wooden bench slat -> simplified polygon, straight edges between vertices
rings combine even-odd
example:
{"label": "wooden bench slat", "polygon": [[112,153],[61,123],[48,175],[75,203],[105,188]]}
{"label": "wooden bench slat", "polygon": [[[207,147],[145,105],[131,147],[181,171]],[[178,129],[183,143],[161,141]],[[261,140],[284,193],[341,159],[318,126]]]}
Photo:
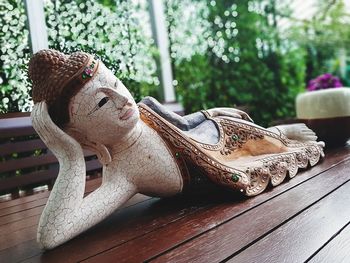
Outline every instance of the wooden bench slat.
{"label": "wooden bench slat", "polygon": [[346,263],[349,261],[350,255],[350,251],[349,247],[350,241],[350,222],[343,228],[339,234],[337,235],[324,247],[314,256],[313,256],[309,262],[312,263],[327,263],[331,262]]}
{"label": "wooden bench slat", "polygon": [[[322,198],[350,180],[350,161],[341,164],[337,170],[331,169],[332,172],[324,173],[305,182],[297,188],[294,188],[271,200],[239,216],[234,218],[194,239],[160,256],[150,262],[202,262],[206,261],[211,262],[219,262],[227,260],[231,255],[237,253],[286,222],[310,206],[316,203]],[[236,262],[258,262],[252,258],[251,260],[235,261]],[[295,260],[295,262],[301,262],[304,260]],[[283,262],[278,260],[271,262]],[[163,235],[158,237],[163,239]],[[286,262],[292,262],[291,259]]]}
{"label": "wooden bench slat", "polygon": [[19,244],[18,242],[24,240],[22,241],[27,241],[33,239],[33,236],[36,236],[37,226],[35,225],[28,227],[25,232],[24,232],[20,230],[14,231],[10,234],[8,234],[6,238],[4,238],[0,239],[0,246],[3,250],[14,246],[15,245]]}
{"label": "wooden bench slat", "polygon": [[[44,261],[58,262],[60,257],[59,256],[63,253],[69,257],[65,260],[68,262],[75,262],[74,258],[80,258],[74,255],[77,254],[85,254],[81,250],[81,246],[84,245],[84,251],[103,251],[109,242],[116,239],[121,243],[122,243],[146,232],[151,231],[180,218],[184,217],[186,213],[198,209],[194,206],[190,206],[190,208],[183,202],[179,202],[175,200],[171,203],[172,211],[168,211],[169,206],[169,202],[160,201],[159,198],[152,198],[128,207],[128,211],[122,210],[117,211],[98,225],[79,236],[63,246],[58,247],[54,250],[46,252],[44,255],[38,255],[39,259],[44,257]],[[86,242],[86,238],[93,235],[95,240],[100,242]],[[22,254],[21,258],[16,257],[18,261],[33,255],[34,254],[27,255]],[[42,253],[42,252],[39,248],[37,252]],[[33,260],[36,261],[35,257]]]}
{"label": "wooden bench slat", "polygon": [[[42,197],[37,194],[38,198],[37,200],[33,200],[15,205],[1,209],[0,210],[0,216],[11,214],[27,210],[38,207],[42,207],[46,204],[48,197],[49,191],[44,192],[46,195]],[[14,231],[22,230],[28,227],[38,224],[40,214],[30,217],[23,218],[23,219],[0,226],[0,236]],[[103,178],[97,178],[93,180],[87,181],[86,185],[86,189],[85,194],[89,193],[98,188],[101,184]],[[138,195],[134,199],[130,200],[127,204],[131,205],[137,201],[141,201],[142,196]],[[16,199],[7,202],[13,202],[21,199]],[[26,200],[26,197],[22,198]],[[0,218],[1,223],[1,216]]]}
{"label": "wooden bench slat", "polygon": [[26,157],[18,159],[9,160],[2,162],[0,162],[0,173],[1,173],[28,168],[45,165],[51,164],[58,163],[58,161],[56,157],[52,154],[43,154],[45,155]]}
{"label": "wooden bench slat", "polygon": [[[59,167],[45,170],[37,171],[21,175],[22,176],[13,177],[2,179],[0,181],[0,191],[3,191],[7,189],[11,189],[28,185],[42,182],[46,182],[52,180],[56,178],[58,174],[58,168]],[[87,163],[86,164],[86,168],[87,172],[90,172],[101,168],[101,166],[100,162],[96,159],[85,162]],[[55,160],[57,161],[53,155],[49,158],[45,158],[42,162],[44,162],[50,160]],[[53,157],[55,159],[50,159]]]}
{"label": "wooden bench slat", "polygon": [[[50,193],[49,191],[44,191],[46,192],[37,193],[29,196],[25,196],[17,199],[0,202],[0,211],[3,209],[10,208],[15,206],[19,206],[27,203],[34,202],[40,199],[45,198],[47,199]],[[100,177],[92,180],[87,180],[86,185],[86,192],[89,192],[95,189],[97,187],[94,185],[100,185],[101,183],[101,179]],[[93,189],[91,190],[88,189]]]}
{"label": "wooden bench slat", "polygon": [[[2,242],[0,240],[0,251],[6,251],[9,247],[14,247],[19,244],[28,242],[29,241],[36,237],[36,233],[37,225],[39,220],[40,214],[35,216],[25,217],[25,221],[15,221],[4,226],[0,226],[0,233],[8,233],[5,228],[10,228],[16,230],[10,235],[14,235],[7,239]],[[137,205],[143,202],[151,200],[153,198],[143,195],[137,194],[121,207],[121,210]],[[43,252],[42,251],[35,242],[35,246],[39,252]],[[37,223],[33,224],[34,220]],[[0,260],[1,258],[1,252],[0,254]]]}
{"label": "wooden bench slat", "polygon": [[32,151],[39,149],[45,149],[47,148],[45,144],[43,143],[41,139],[34,139],[32,140],[23,141],[15,142],[9,142],[2,144],[0,144],[0,156],[5,156],[14,153],[20,153]]}
{"label": "wooden bench slat", "polygon": [[[174,201],[165,200],[161,202],[158,209],[153,211],[151,223],[147,218],[152,211],[151,209],[145,211],[138,220],[137,229],[131,222],[119,221],[115,215],[110,216],[105,222],[106,228],[97,228],[90,231],[70,242],[52,251],[48,252],[44,255],[46,260],[53,260],[62,253],[66,253],[65,259],[73,262],[84,259],[98,254],[102,256],[111,251],[111,254],[118,255],[118,260],[122,261],[123,257],[127,261],[130,253],[126,252],[137,248],[137,254],[141,257],[137,261],[154,256],[184,241],[192,238],[199,234],[209,230],[219,224],[226,221],[228,217],[227,211],[231,211],[232,207],[244,203],[239,211],[234,210],[229,216],[233,217],[258,205],[268,200],[329,169],[335,166],[335,162],[341,162],[350,158],[348,148],[340,152],[333,152],[319,165],[310,170],[306,171],[294,178],[290,181],[275,188],[271,191],[248,200],[244,199],[238,200],[234,197],[226,195],[221,195],[209,196],[200,200],[174,199]],[[43,255],[33,258],[34,261],[38,261]],[[94,242],[86,242],[88,237],[94,240]],[[78,248],[84,245],[86,249],[82,251]],[[163,242],[156,242],[160,240],[161,238]],[[161,209],[166,210],[161,213]],[[99,260],[98,256],[95,261]]]}
{"label": "wooden bench slat", "polygon": [[[27,259],[32,262],[47,261],[62,261],[62,254],[65,261],[80,261],[97,254],[110,252],[114,254],[113,261],[121,258],[117,249],[122,246],[140,238],[144,235],[148,237],[147,246],[152,246],[154,241],[161,245],[168,240],[159,242],[158,234],[163,232],[172,235],[173,240],[162,253],[176,246],[193,238],[198,238],[197,233],[201,235],[208,230],[213,229],[221,222],[226,223],[235,216],[228,217],[224,214],[232,209],[232,197],[216,195],[218,196],[207,196],[201,200],[196,200],[177,197],[173,199],[159,201],[152,199],[131,207],[128,211],[124,210],[115,213],[95,227],[71,241],[53,250],[43,254],[33,239],[19,243],[14,239],[15,245],[7,249],[0,250],[0,261],[6,261],[15,262]],[[265,202],[269,202],[278,196],[286,194],[289,189],[300,187],[319,173],[323,171],[329,172],[331,167],[337,168],[337,163],[348,158],[349,150],[341,148],[327,155],[326,159],[319,165],[299,175],[294,179],[275,188],[271,191],[244,201],[236,201],[235,206],[241,205],[243,210],[236,215],[239,216]],[[19,232],[23,231],[24,236],[29,236],[31,224],[28,220],[27,225],[19,226]],[[144,253],[144,248],[136,246],[129,246],[138,253]],[[179,237],[179,233],[187,228],[189,233]],[[150,239],[152,233],[158,238],[154,240]],[[16,221],[7,225],[19,223],[23,221]],[[151,257],[158,255],[160,253],[153,253]],[[220,213],[223,208],[225,213]]]}
{"label": "wooden bench slat", "polygon": [[[299,216],[294,218],[287,223],[254,244],[227,262],[254,262],[257,260],[260,262],[304,262],[329,240],[337,232],[350,221],[350,197],[349,193],[350,189],[350,181],[316,204],[308,209],[302,212]],[[276,244],[276,247],[268,247],[272,243]],[[298,240],[298,242],[291,243],[290,240]],[[290,253],[291,249],[298,253]],[[263,252],[269,248],[269,253]]]}
{"label": "wooden bench slat", "polygon": [[55,156],[51,154],[45,154],[45,155],[26,157],[18,159],[8,160],[4,162],[0,162],[0,173],[2,173],[27,168],[55,163],[57,163],[57,160]]}
{"label": "wooden bench slat", "polygon": [[57,169],[43,170],[21,175],[22,176],[13,177],[2,179],[0,181],[1,182],[0,187],[0,191],[3,191],[9,189],[14,189],[18,187],[22,187],[28,185],[41,182],[47,182],[56,178],[58,171],[58,167]]}
{"label": "wooden bench slat", "polygon": [[0,119],[0,138],[7,138],[23,136],[37,134],[32,126],[32,125],[30,117],[18,117],[14,118],[10,118]]}
{"label": "wooden bench slat", "polygon": [[42,206],[46,204],[47,200],[47,198],[42,198],[32,202],[26,203],[19,205],[3,209],[0,210],[0,220],[1,222],[1,217],[4,216],[16,213],[21,211],[25,211],[33,208]]}
{"label": "wooden bench slat", "polygon": [[0,209],[4,209],[18,205],[24,204],[28,202],[32,202],[42,198],[47,198],[49,194],[49,191],[44,191],[46,192],[42,192],[36,193],[32,195],[21,197],[16,199],[8,200],[0,202]]}
{"label": "wooden bench slat", "polygon": [[[34,216],[28,217],[18,221],[8,223],[8,224],[0,226],[0,235],[5,236],[6,234],[10,234],[15,231],[20,231],[24,233],[27,231],[27,228],[38,225],[38,223],[40,215],[36,215]],[[32,236],[32,240],[34,237],[35,236]],[[1,245],[0,247],[1,249]]]}

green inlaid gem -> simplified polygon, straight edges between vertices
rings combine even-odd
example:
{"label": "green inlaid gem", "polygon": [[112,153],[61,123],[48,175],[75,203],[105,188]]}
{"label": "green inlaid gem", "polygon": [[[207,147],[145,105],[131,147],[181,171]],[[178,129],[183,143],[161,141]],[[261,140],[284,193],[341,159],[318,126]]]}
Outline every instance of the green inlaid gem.
{"label": "green inlaid gem", "polygon": [[175,153],[176,158],[179,158],[180,157],[180,153],[178,152]]}
{"label": "green inlaid gem", "polygon": [[232,174],[231,179],[231,180],[235,183],[239,181],[239,177],[238,174]]}
{"label": "green inlaid gem", "polygon": [[235,134],[234,134],[230,137],[235,141],[239,140],[239,136]]}

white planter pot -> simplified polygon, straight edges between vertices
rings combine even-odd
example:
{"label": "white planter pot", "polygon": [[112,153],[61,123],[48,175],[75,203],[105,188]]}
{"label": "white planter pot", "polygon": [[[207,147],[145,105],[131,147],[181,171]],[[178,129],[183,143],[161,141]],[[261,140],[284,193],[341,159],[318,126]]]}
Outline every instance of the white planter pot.
{"label": "white planter pot", "polygon": [[316,132],[320,140],[323,140],[330,145],[336,145],[345,143],[350,136],[350,88],[331,88],[333,89],[328,89],[306,92],[298,95],[296,99],[296,106],[297,118],[308,125],[312,129]]}

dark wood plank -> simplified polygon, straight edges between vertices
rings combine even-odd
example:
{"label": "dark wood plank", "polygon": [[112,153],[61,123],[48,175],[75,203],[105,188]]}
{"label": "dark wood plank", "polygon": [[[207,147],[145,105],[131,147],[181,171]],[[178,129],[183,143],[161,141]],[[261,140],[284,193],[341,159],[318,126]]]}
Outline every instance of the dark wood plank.
{"label": "dark wood plank", "polygon": [[6,235],[6,238],[1,238],[0,241],[0,246],[1,250],[0,251],[14,246],[16,245],[32,239],[36,236],[37,226],[37,224],[34,225],[29,227],[27,227],[26,231],[23,231],[20,229],[16,231],[11,232],[11,233]]}
{"label": "dark wood plank", "polygon": [[348,263],[350,258],[350,221],[343,230],[337,235],[324,247],[314,256],[310,259],[309,263],[327,263],[331,262],[342,263]]}
{"label": "dark wood plank", "polygon": [[[306,210],[256,243],[228,261],[229,262],[283,262],[304,262],[329,240],[336,233],[350,221],[350,181]],[[347,248],[350,249],[350,244]]]}
{"label": "dark wood plank", "polygon": [[42,212],[43,208],[43,206],[39,206],[41,207],[36,207],[26,210],[21,211],[16,213],[7,215],[0,217],[0,227],[7,224],[21,220],[25,219],[23,218],[31,217],[37,215],[38,215]]}
{"label": "dark wood plank", "polygon": [[42,192],[27,196],[22,197],[15,199],[4,201],[0,202],[0,209],[10,208],[9,207],[25,204],[24,203],[36,201],[38,199],[43,198],[47,198],[49,194],[49,191],[44,191],[46,192]]}
{"label": "dark wood plank", "polygon": [[[4,191],[10,189],[21,187],[32,184],[49,182],[49,181],[53,180],[57,177],[58,173],[58,167],[56,168],[50,169],[31,172],[26,174],[22,174],[21,176],[12,177],[3,179],[0,180],[0,191]],[[26,159],[24,163],[20,165],[22,166],[31,167],[39,165],[50,164],[56,163],[57,159],[52,155],[44,155],[38,157],[32,157],[15,160],[10,161],[3,163],[9,165],[15,165],[19,163],[24,159]],[[101,164],[97,159],[92,159],[94,160],[86,161],[86,169],[87,173],[103,168]],[[4,166],[3,169],[13,170],[13,166]],[[31,162],[37,158],[41,159],[36,161],[36,164]],[[15,161],[15,164],[11,162]]]}
{"label": "dark wood plank", "polygon": [[[0,262],[17,262],[30,257],[37,255],[32,261],[59,262],[62,262],[62,253],[65,254],[65,262],[75,262],[78,260],[71,260],[71,257],[75,254],[83,254],[90,249],[94,249],[95,246],[99,247],[104,245],[97,241],[111,238],[111,230],[105,227],[113,226],[126,231],[120,237],[120,242],[123,242],[124,239],[133,232],[141,232],[144,225],[139,226],[139,216],[144,215],[144,211],[158,202],[158,199],[140,195],[134,197],[139,199],[136,203],[134,198],[125,204],[125,208],[119,210],[112,216],[113,224],[103,222],[77,238],[51,251],[49,251],[42,255],[43,251],[38,246],[38,245],[34,239],[35,235],[29,240],[18,244],[8,249],[0,249]],[[134,228],[125,228],[125,225],[129,225],[131,223]],[[92,237],[92,242],[87,242],[87,237]],[[152,221],[150,223],[156,223],[152,219],[148,218]],[[169,218],[164,218],[165,223]],[[151,217],[152,213],[147,215]],[[95,234],[99,234],[99,236],[95,236]],[[46,259],[41,259],[43,257]]]}
{"label": "dark wood plank", "polygon": [[44,155],[38,156],[26,157],[18,159],[8,160],[4,162],[0,162],[0,173],[8,172],[11,171],[16,170],[33,167],[36,166],[45,165],[53,163],[57,163],[57,160],[55,156],[51,154],[46,154]]}
{"label": "dark wood plank", "polygon": [[[12,232],[19,231],[25,232],[27,227],[28,228],[33,226],[37,226],[39,219],[40,215],[35,215],[35,216],[23,218],[22,220],[14,221],[16,222],[11,222],[5,225],[0,226],[0,235],[3,236],[8,235],[6,234],[11,234]],[[22,243],[19,241],[15,243]],[[0,248],[4,249],[1,246],[0,247]]]}
{"label": "dark wood plank", "polygon": [[[47,149],[47,147],[41,139],[33,139],[31,140],[8,142],[1,144],[0,145],[0,156],[5,156],[14,153],[20,153],[29,152],[40,149]],[[96,154],[89,150],[84,149],[84,156],[86,157],[95,155]]]}
{"label": "dark wood plank", "polygon": [[47,148],[45,144],[43,143],[41,139],[35,139],[33,140],[22,141],[16,142],[9,142],[2,144],[0,144],[0,156],[5,156],[14,153],[20,153],[32,151],[39,149],[45,149]]}
{"label": "dark wood plank", "polygon": [[14,206],[8,208],[0,209],[0,221],[2,216],[10,215],[15,213],[28,210],[33,208],[38,207],[45,205],[47,201],[47,196],[46,198],[42,198],[35,200],[34,201],[21,204]]}
{"label": "dark wood plank", "polygon": [[30,116],[30,112],[11,112],[7,113],[1,113],[0,115],[0,119],[7,119],[11,118],[24,117],[28,117]]}
{"label": "dark wood plank", "polygon": [[[142,204],[137,204],[128,212],[119,211],[91,230],[71,241],[53,250],[43,254],[34,241],[30,240],[5,250],[0,253],[0,258],[18,261],[30,258],[32,262],[45,261],[43,260],[54,261],[58,261],[60,255],[64,254],[67,262],[75,262],[98,254],[127,242],[135,239],[153,231],[157,232],[161,229],[172,229],[175,231],[167,233],[174,236],[173,243],[167,244],[165,250],[172,247],[176,244],[176,239],[181,242],[195,236],[200,233],[212,228],[226,218],[225,213],[231,209],[233,201],[239,203],[243,201],[231,197],[217,195],[196,200],[192,198],[188,199],[180,197],[172,199],[159,201],[153,199]],[[341,149],[328,155],[324,162],[310,170],[302,173],[292,180],[258,197],[246,200],[246,204],[245,209],[248,210],[265,201],[276,196],[293,187],[315,176],[319,173],[337,165],[337,163],[349,158],[349,149]],[[189,221],[188,233],[177,233],[187,222]],[[138,247],[133,247],[131,251],[137,251],[142,250]],[[147,240],[147,247],[154,240]],[[223,213],[219,213],[223,209]]]}
{"label": "dark wood plank", "polygon": [[[15,206],[10,207],[6,208],[0,210],[0,214],[2,214],[0,217],[0,233],[1,231],[1,226],[6,224],[6,228],[9,223],[13,223],[22,220],[26,219],[26,218],[40,215],[47,201],[48,195],[44,198],[38,199],[28,203],[21,203]],[[102,181],[102,178],[98,178],[87,182],[86,185],[85,194],[87,194],[99,187]],[[137,196],[133,199],[139,200]]]}
{"label": "dark wood plank", "polygon": [[[33,229],[37,229],[37,226],[41,212],[40,213],[32,216],[23,218],[19,220],[5,224],[0,226],[0,235],[12,235],[13,233],[20,233],[15,237],[11,236],[10,241],[7,238],[5,246],[0,245],[0,250],[19,244],[24,242],[23,237],[26,240],[30,240],[34,238],[33,233]],[[47,201],[47,197],[30,202],[24,203],[24,207],[21,205],[13,206],[6,209],[1,209],[0,212],[7,213],[6,215],[10,215],[19,212],[29,210],[33,208],[41,207],[41,211],[44,207]],[[91,192],[100,186],[101,182],[101,177],[87,182],[86,191],[85,193],[87,194]],[[143,201],[150,198],[150,197],[142,195],[137,195],[128,201],[125,205],[125,207],[130,206]],[[0,221],[1,223],[1,216]]]}
{"label": "dark wood plank", "polygon": [[[37,225],[39,220],[40,214],[36,216],[27,217],[22,220],[15,221],[5,225],[5,226],[0,227],[0,231],[1,235],[7,235],[7,239],[0,239],[0,251],[4,252],[7,248],[15,247],[23,243],[27,243],[35,239],[36,235]],[[126,209],[133,206],[146,201],[153,199],[151,197],[140,194],[136,195],[123,205],[121,209]],[[42,251],[35,242],[36,253],[41,253]]]}
{"label": "dark wood plank", "polygon": [[[45,205],[48,197],[50,193],[50,191],[44,191],[46,192],[36,194],[29,196],[23,197],[13,200],[8,201],[6,202],[0,203],[0,216],[7,215],[25,210],[36,207],[41,205]],[[102,179],[101,177],[91,180],[86,181],[85,192],[86,194],[91,192],[97,188],[101,185]]]}
{"label": "dark wood plank", "polygon": [[20,176],[16,176],[3,179],[0,180],[0,191],[8,191],[12,189],[17,189],[27,185],[33,184],[40,183],[44,184],[56,178],[58,173],[58,168],[53,169],[37,171],[25,174],[23,174]]}
{"label": "dark wood plank", "polygon": [[[350,161],[340,164],[341,168],[335,167],[331,170],[341,173],[335,178],[330,177],[330,172],[326,172],[305,182],[278,196],[273,196],[273,191],[262,196],[261,198],[266,197],[258,203],[255,201],[261,196],[244,201],[215,207],[207,210],[201,215],[176,224],[171,227],[164,228],[131,241],[88,260],[88,262],[101,262],[110,261],[114,255],[118,255],[122,258],[121,262],[132,262],[148,260],[154,256],[181,244],[183,242],[192,238],[192,240],[160,257],[155,262],[219,262],[232,254],[234,251],[239,249],[261,235],[267,232],[314,202],[339,185],[350,179]],[[127,253],[133,247],[138,247],[138,253]],[[162,239],[162,242],[155,242]],[[293,183],[292,179],[289,183]],[[250,205],[254,203],[253,207]]]}
{"label": "dark wood plank", "polygon": [[6,118],[0,119],[0,138],[6,138],[22,136],[35,134],[35,131],[32,125],[30,117],[18,117],[14,118]]}
{"label": "dark wood plank", "polygon": [[[140,236],[179,219],[198,209],[202,209],[202,206],[196,206],[199,202],[190,200],[180,198],[161,200],[158,198],[153,198],[137,204],[126,209],[117,211],[108,218],[93,228],[69,242],[53,250],[42,254],[41,250],[28,249],[21,247],[15,247],[5,250],[0,253],[0,259],[9,257],[18,261],[33,256],[30,261],[35,262],[41,261],[60,262],[60,255],[65,254],[65,262],[76,262],[83,258],[87,257],[90,253],[93,255],[99,251],[103,251],[114,243],[122,244],[138,236]],[[20,254],[20,251],[29,252],[34,254]],[[21,246],[33,245],[33,243],[26,243]],[[84,247],[83,251],[80,247]]]}
{"label": "dark wood plank", "polygon": [[[0,211],[3,209],[9,208],[15,206],[22,205],[29,202],[34,202],[39,199],[48,197],[50,193],[50,191],[44,191],[46,192],[42,192],[27,196],[7,201],[0,202]],[[86,180],[86,188],[85,192],[90,192],[95,189],[101,184],[102,177],[101,179],[101,177],[90,180]]]}
{"label": "dark wood plank", "polygon": [[[234,218],[229,220],[198,237],[167,253],[155,259],[154,262],[165,262],[169,261],[184,262],[202,262],[206,260],[209,262],[219,262],[247,246],[270,231],[308,207],[344,183],[350,180],[350,160],[300,185],[265,203]],[[240,208],[231,208],[235,210]]]}

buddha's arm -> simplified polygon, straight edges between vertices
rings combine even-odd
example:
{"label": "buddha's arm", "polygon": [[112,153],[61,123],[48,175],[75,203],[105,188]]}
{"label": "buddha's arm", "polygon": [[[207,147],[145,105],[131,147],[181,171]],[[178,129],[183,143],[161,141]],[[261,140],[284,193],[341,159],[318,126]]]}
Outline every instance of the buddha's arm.
{"label": "buddha's arm", "polygon": [[[206,116],[202,112],[198,112],[188,115],[182,117],[175,113],[169,110],[164,106],[158,102],[155,98],[151,97],[145,97],[141,102],[145,104],[153,110],[162,117],[170,122],[174,125],[183,130],[189,130],[197,126],[201,123],[206,120]],[[212,117],[221,116],[225,116],[234,118],[238,118],[253,122],[251,118],[250,118],[248,114],[240,110],[232,108],[214,108],[203,112]]]}
{"label": "buddha's arm", "polygon": [[47,203],[41,216],[38,228],[37,237],[38,242],[43,248],[48,249],[55,247],[74,237],[97,223],[106,217],[127,200],[134,194],[136,190],[133,184],[129,182],[125,177],[118,175],[116,181],[104,181],[98,189],[84,198],[85,182],[86,174],[84,157],[82,149],[79,143],[56,126],[51,120],[47,112],[46,104],[43,102],[35,105],[32,114],[33,125],[37,132],[48,147],[55,155],[59,161],[60,167],[58,176]]}

